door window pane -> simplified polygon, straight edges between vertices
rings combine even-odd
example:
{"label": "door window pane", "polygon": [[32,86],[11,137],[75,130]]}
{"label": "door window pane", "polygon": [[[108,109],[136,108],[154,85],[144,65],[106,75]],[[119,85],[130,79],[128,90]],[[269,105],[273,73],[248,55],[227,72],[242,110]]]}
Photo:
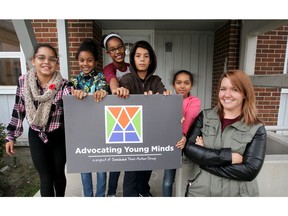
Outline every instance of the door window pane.
{"label": "door window pane", "polygon": [[124,43],[126,49],[125,52],[125,62],[130,63],[130,51],[131,49],[134,44],[132,43]]}
{"label": "door window pane", "polygon": [[0,20],[0,52],[20,52],[20,46],[18,38],[11,20]]}
{"label": "door window pane", "polygon": [[18,79],[21,74],[21,68],[20,59],[18,58],[0,58],[0,85],[17,85],[17,83]]}
{"label": "door window pane", "polygon": [[18,78],[21,74],[21,59],[25,57],[24,56],[20,47],[20,44],[16,33],[13,25],[12,20],[0,20],[0,86],[12,86],[17,85]]}

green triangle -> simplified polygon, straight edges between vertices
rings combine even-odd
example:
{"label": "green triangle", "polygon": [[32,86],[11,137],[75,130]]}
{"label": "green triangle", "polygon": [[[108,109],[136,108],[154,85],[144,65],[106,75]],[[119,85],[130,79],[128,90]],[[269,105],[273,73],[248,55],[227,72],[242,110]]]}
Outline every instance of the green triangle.
{"label": "green triangle", "polygon": [[141,109],[139,109],[137,113],[137,114],[134,115],[134,117],[132,121],[135,129],[140,139],[141,136],[142,138],[142,131],[141,116],[142,118],[141,113]]}
{"label": "green triangle", "polygon": [[115,119],[107,109],[106,112],[106,122],[107,120],[106,125],[107,123],[106,128],[106,139],[108,139],[111,135],[112,132],[115,125]]}

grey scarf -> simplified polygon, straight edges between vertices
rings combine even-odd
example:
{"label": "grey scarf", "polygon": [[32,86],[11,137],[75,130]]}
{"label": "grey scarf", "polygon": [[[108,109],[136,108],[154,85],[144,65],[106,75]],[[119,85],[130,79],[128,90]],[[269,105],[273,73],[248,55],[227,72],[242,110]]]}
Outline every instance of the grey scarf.
{"label": "grey scarf", "polygon": [[[57,92],[63,80],[62,76],[59,72],[55,72],[53,76],[47,84],[47,88],[43,95],[40,95],[40,92],[37,86],[36,79],[36,72],[34,68],[26,73],[26,78],[24,84],[24,93],[26,113],[27,118],[29,125],[33,125],[43,127],[47,124],[52,104],[53,99]],[[37,110],[34,104],[34,101],[38,101],[39,104]]]}

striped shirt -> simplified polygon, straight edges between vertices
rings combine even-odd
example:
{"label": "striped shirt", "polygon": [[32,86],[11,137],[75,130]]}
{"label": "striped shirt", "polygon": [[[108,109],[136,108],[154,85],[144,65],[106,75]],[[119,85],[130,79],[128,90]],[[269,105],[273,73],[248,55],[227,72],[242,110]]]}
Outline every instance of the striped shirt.
{"label": "striped shirt", "polygon": [[[32,129],[39,132],[39,136],[44,143],[47,143],[48,141],[46,133],[51,132],[61,127],[65,127],[64,126],[63,100],[62,99],[63,95],[71,95],[71,87],[68,86],[68,81],[64,79],[60,87],[53,100],[49,116],[48,122],[46,126],[41,128],[41,127],[33,125],[29,125]],[[23,75],[19,77],[14,106],[11,119],[7,127],[6,141],[11,141],[15,142],[18,137],[22,135],[23,131],[23,121],[26,115],[25,105],[24,98],[24,84],[26,76],[27,75]],[[37,78],[37,86],[41,95],[44,93],[46,89],[42,89],[40,83]],[[37,110],[38,106],[38,102],[33,102]]]}

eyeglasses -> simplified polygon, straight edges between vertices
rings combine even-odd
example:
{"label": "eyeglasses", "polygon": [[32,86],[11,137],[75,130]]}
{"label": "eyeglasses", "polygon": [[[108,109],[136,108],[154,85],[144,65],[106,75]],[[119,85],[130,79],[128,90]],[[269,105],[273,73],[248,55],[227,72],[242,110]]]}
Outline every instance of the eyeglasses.
{"label": "eyeglasses", "polygon": [[115,54],[118,49],[118,52],[120,52],[124,51],[124,46],[122,45],[116,48],[113,48],[107,51],[108,52],[111,54]]}
{"label": "eyeglasses", "polygon": [[47,61],[45,60],[47,59],[49,63],[57,63],[58,59],[59,58],[53,57],[47,57],[44,55],[39,55],[35,56],[35,58],[36,59],[41,62]]}

